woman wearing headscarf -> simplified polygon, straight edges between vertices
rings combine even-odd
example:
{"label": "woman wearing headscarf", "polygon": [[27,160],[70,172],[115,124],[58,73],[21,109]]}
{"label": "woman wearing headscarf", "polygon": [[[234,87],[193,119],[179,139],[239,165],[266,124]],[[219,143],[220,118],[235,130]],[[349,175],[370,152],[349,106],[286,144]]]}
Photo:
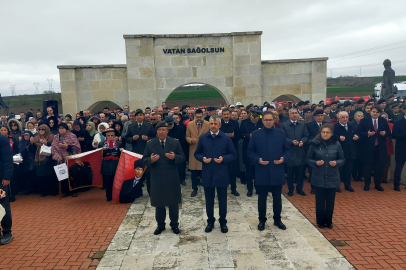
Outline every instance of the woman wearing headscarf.
{"label": "woman wearing headscarf", "polygon": [[73,125],[73,129],[72,133],[78,138],[81,148],[81,153],[86,152],[92,150],[90,147],[88,150],[89,144],[89,140],[91,143],[90,136],[90,135],[88,131],[81,128],[81,125],[79,121],[77,120],[75,120]]}
{"label": "woman wearing headscarf", "polygon": [[110,128],[106,130],[105,134],[103,134],[107,139],[103,142],[99,142],[99,148],[103,148],[103,157],[101,169],[101,172],[103,179],[104,186],[106,190],[106,195],[107,201],[112,201],[112,190],[115,173],[118,165],[119,160],[121,153],[121,149],[122,144],[117,140],[114,129]]}
{"label": "woman wearing headscarf", "polygon": [[[8,138],[9,140],[10,146],[14,155],[18,154],[19,152],[18,144],[18,140],[19,139],[14,136],[12,136],[8,126],[2,124],[1,126],[0,124],[0,134]],[[15,200],[15,196],[18,192],[19,185],[18,180],[19,182],[18,171],[18,164],[13,164],[14,168],[12,180],[10,182],[10,188],[11,192],[10,197],[10,202],[14,202]]]}
{"label": "woman wearing headscarf", "polygon": [[47,124],[50,130],[51,134],[55,135],[58,134],[58,119],[54,116],[50,116],[47,120]]}
{"label": "woman wearing headscarf", "polygon": [[85,130],[86,128],[86,122],[87,122],[84,116],[80,116],[82,117],[78,117],[80,118],[78,119],[80,123],[81,129]]}
{"label": "woman wearing headscarf", "polygon": [[30,131],[34,137],[35,135],[36,137],[37,131],[35,128],[35,124],[32,122],[27,122],[25,131]]}
{"label": "woman wearing headscarf", "polygon": [[[26,188],[26,195],[33,194],[38,194],[38,185],[36,180],[34,163],[35,157],[35,153],[30,151],[29,150],[30,143],[30,139],[34,137],[31,131],[26,129],[23,133],[22,138],[19,143],[19,153],[21,154],[23,161],[20,168],[21,175],[21,179],[25,182],[24,185]],[[28,128],[28,123],[27,126]]]}
{"label": "woman wearing headscarf", "polygon": [[89,133],[91,138],[91,142],[89,143],[91,144],[94,138],[94,136],[99,132],[97,131],[96,131],[94,123],[89,121],[89,122],[86,123],[86,129]]}
{"label": "woman wearing headscarf", "polygon": [[92,116],[89,120],[89,122],[93,122],[95,126],[95,129],[98,129],[98,125],[101,123],[101,119],[97,116]]}
{"label": "woman wearing headscarf", "polygon": [[[51,149],[52,155],[53,160],[55,160],[57,164],[65,163],[66,157],[72,155],[77,154],[81,152],[81,148],[77,137],[73,133],[69,131],[66,123],[61,123],[58,127],[58,134],[54,136]],[[63,198],[70,194],[70,190],[68,185],[68,181],[62,181],[62,188]],[[71,193],[73,197],[77,197],[77,191]]]}
{"label": "woman wearing headscarf", "polygon": [[22,126],[20,122],[17,119],[13,118],[8,121],[7,125],[10,132],[9,136],[10,135],[17,140],[17,142],[21,139],[22,133]]}
{"label": "woman wearing headscarf", "polygon": [[99,143],[105,141],[105,136],[103,134],[109,127],[107,123],[100,123],[98,127],[98,132],[94,137],[92,144],[93,149],[94,148],[98,148]]}
{"label": "woman wearing headscarf", "polygon": [[55,175],[54,167],[51,156],[40,155],[42,145],[51,146],[53,139],[54,135],[50,131],[49,126],[43,124],[38,127],[39,133],[36,137],[30,139],[30,151],[35,152],[35,158],[34,163],[36,172],[37,180],[39,184],[39,190],[42,197],[49,195],[56,196],[58,193],[58,182]]}
{"label": "woman wearing headscarf", "polygon": [[119,141],[123,142],[122,138],[121,134],[122,136],[123,124],[119,121],[115,121],[113,125],[113,127],[115,131],[118,142]]}

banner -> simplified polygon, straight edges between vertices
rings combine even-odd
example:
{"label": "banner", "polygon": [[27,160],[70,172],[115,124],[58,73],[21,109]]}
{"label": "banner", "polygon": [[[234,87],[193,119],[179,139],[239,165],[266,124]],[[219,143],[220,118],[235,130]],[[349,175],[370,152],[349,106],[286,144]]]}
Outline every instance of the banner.
{"label": "banner", "polygon": [[100,174],[102,161],[102,149],[100,148],[95,150],[74,155],[66,157],[66,161],[68,169],[68,179],[69,187],[71,191],[76,189],[93,186],[102,187],[103,184],[102,175]]}
{"label": "banner", "polygon": [[126,150],[122,150],[121,156],[117,168],[114,180],[113,187],[112,201],[115,203],[126,203],[131,201],[131,199],[128,201],[124,201],[120,200],[120,197],[123,198],[123,193],[127,193],[125,197],[131,197],[135,199],[139,194],[140,191],[142,196],[141,183],[138,183],[145,169],[144,167],[141,174],[137,178],[135,174],[134,161],[141,160],[138,163],[142,164],[142,155],[137,154]]}

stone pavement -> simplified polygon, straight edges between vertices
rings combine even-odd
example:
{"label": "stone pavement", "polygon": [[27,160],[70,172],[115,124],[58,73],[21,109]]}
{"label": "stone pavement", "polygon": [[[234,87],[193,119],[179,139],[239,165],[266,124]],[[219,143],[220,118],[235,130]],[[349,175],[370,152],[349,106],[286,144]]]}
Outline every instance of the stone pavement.
{"label": "stone pavement", "polygon": [[[373,183],[369,192],[363,191],[364,183],[358,182],[353,182],[354,193],[343,190],[345,186],[341,185],[342,193],[337,193],[333,218],[334,229],[319,229],[327,239],[343,241],[347,245],[337,246],[338,250],[359,270],[368,269],[406,269],[406,191],[403,185],[400,193],[393,190],[393,182],[388,184],[381,184],[385,191],[381,192],[374,189]],[[316,227],[315,212],[315,196],[310,194],[310,184],[306,182],[304,186],[304,191],[308,194],[305,198],[296,194],[288,198]],[[287,187],[284,185],[284,193],[287,194]]]}
{"label": "stone pavement", "polygon": [[[288,229],[284,232],[273,225],[272,214],[272,196],[268,200],[268,220],[266,229],[262,232],[257,230],[258,221],[257,210],[257,194],[250,198],[246,196],[246,188],[238,184],[238,190],[242,195],[238,197],[228,194],[228,213],[227,218],[229,231],[226,235],[221,233],[217,221],[213,232],[205,234],[206,219],[204,201],[204,193],[201,188],[195,198],[190,198],[191,188],[189,179],[186,187],[182,187],[183,201],[180,211],[180,235],[173,234],[169,226],[169,220],[167,216],[167,228],[162,234],[157,236],[152,235],[156,225],[154,214],[156,209],[151,207],[147,196],[137,199],[131,207],[96,270],[169,269],[256,269],[330,269],[345,270],[354,268],[306,218],[283,196],[283,204],[282,219]],[[218,203],[215,212],[218,219]]]}
{"label": "stone pavement", "polygon": [[114,204],[105,200],[105,192],[99,188],[92,188],[90,191],[78,194],[76,198],[70,197],[62,198],[49,196],[42,198],[38,195],[16,196],[16,201],[11,204],[13,219],[13,234],[15,238],[10,244],[0,247],[0,270],[21,269],[95,269],[98,263],[96,259],[92,260],[92,256],[97,252],[106,250],[127,212],[131,204]]}

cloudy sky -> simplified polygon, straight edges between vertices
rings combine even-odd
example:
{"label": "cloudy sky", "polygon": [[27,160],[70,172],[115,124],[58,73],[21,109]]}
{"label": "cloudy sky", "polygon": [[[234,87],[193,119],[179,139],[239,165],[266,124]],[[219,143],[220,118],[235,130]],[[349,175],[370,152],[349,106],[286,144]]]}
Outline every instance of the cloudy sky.
{"label": "cloudy sky", "polygon": [[[360,65],[381,64],[386,57],[392,60],[392,66],[398,75],[406,75],[406,7],[405,0],[382,1],[374,0],[343,0],[337,1],[315,0],[276,1],[262,0],[206,0],[202,1],[178,0],[152,0],[148,1],[130,0],[107,1],[103,0],[71,0],[67,1],[23,0],[12,1],[0,0],[0,92],[4,97],[11,94],[10,85],[16,85],[16,94],[35,94],[33,82],[39,82],[39,92],[48,89],[47,79],[54,79],[53,87],[56,92],[60,90],[57,65],[80,64],[125,64],[125,55],[123,34],[151,34],[220,33],[248,31],[263,31],[262,40],[262,60],[322,57],[332,58],[328,63],[328,76],[360,75]],[[361,70],[363,76],[382,76],[383,65],[363,66]],[[346,57],[334,58],[354,52],[361,52]],[[354,68],[337,69],[336,68],[354,66]]]}

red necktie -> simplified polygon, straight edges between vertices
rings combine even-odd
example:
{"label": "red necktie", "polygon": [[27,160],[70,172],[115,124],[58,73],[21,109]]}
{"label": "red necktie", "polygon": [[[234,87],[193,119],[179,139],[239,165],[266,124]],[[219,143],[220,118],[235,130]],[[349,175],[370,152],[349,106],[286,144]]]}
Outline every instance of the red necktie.
{"label": "red necktie", "polygon": [[212,134],[213,138],[213,140],[216,136],[216,134],[215,133]]}
{"label": "red necktie", "polygon": [[200,123],[197,124],[198,133],[200,133]]}
{"label": "red necktie", "polygon": [[[377,121],[375,118],[374,123],[374,130],[376,134],[377,132]],[[378,141],[376,137],[375,144],[376,147],[378,145]]]}

